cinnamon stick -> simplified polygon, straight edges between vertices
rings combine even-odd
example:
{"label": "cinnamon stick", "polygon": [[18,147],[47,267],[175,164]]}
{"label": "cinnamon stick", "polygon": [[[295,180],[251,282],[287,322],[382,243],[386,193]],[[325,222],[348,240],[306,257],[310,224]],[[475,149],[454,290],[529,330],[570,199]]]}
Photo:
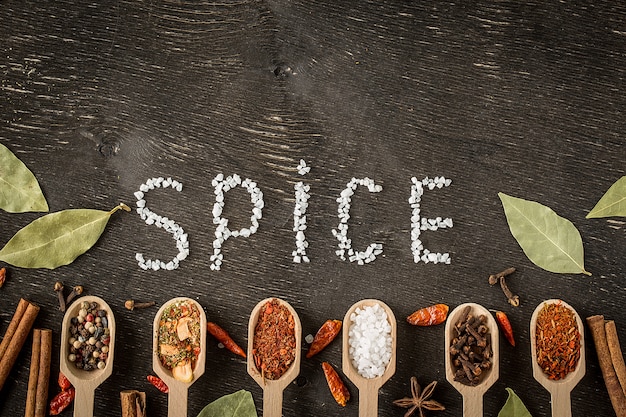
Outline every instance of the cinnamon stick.
{"label": "cinnamon stick", "polygon": [[612,320],[605,322],[605,329],[608,346],[615,372],[624,394],[626,397],[626,366],[621,349],[616,327],[615,322]]}
{"label": "cinnamon stick", "polygon": [[28,305],[28,301],[22,298],[19,302],[16,310],[11,320],[0,345],[0,360],[2,359],[6,351],[13,336],[14,335]]}
{"label": "cinnamon stick", "polygon": [[601,314],[585,318],[591,331],[591,332],[603,377],[613,408],[617,417],[626,417],[626,397],[623,392],[615,371],[608,345],[606,334],[604,318]]}
{"label": "cinnamon stick", "polygon": [[[23,303],[21,299],[18,307],[2,342],[5,346],[0,359],[0,390],[1,390],[20,352],[22,347],[26,340],[34,323],[36,317],[39,311],[39,307],[34,304],[27,301],[26,309],[22,312],[21,310]],[[11,325],[16,319],[18,323],[14,330]]]}
{"label": "cinnamon stick", "polygon": [[48,410],[48,395],[50,375],[50,370],[52,351],[52,330],[48,329],[40,329],[41,337],[40,355],[39,366],[36,395],[35,417],[45,417]]}
{"label": "cinnamon stick", "polygon": [[122,413],[122,417],[146,417],[145,408],[146,397],[145,392],[140,392],[136,390],[126,390],[120,392],[121,407]]}
{"label": "cinnamon stick", "polygon": [[41,354],[41,331],[38,329],[34,329],[33,334],[31,360],[28,385],[27,391],[26,404],[24,416],[27,417],[34,417],[35,415],[36,399],[39,365]]}

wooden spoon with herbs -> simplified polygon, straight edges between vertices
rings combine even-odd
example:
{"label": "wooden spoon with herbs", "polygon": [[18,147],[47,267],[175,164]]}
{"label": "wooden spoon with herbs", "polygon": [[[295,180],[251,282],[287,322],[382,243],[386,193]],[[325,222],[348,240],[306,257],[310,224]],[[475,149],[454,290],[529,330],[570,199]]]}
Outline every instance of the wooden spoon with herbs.
{"label": "wooden spoon with herbs", "polygon": [[[584,329],[582,321],[576,311],[564,301],[557,299],[550,299],[539,304],[531,317],[530,328],[531,347],[533,376],[551,395],[551,408],[553,417],[572,417],[570,392],[585,375],[585,359]],[[567,360],[563,361],[564,356]]]}
{"label": "wooden spoon with herbs", "polygon": [[188,388],[205,372],[206,332],[206,317],[202,306],[194,300],[184,297],[176,297],[164,303],[155,316],[153,324],[153,370],[169,388],[168,397],[168,417],[187,417],[187,408]]}
{"label": "wooden spoon with herbs", "polygon": [[490,312],[479,304],[471,303],[466,303],[460,305],[451,312],[446,322],[445,335],[445,354],[446,378],[449,382],[463,397],[463,417],[483,417],[483,397],[486,391],[495,383],[499,376],[499,332],[497,324]]}
{"label": "wooden spoon with herbs", "polygon": [[[74,417],[89,417],[93,416],[95,389],[100,385],[111,375],[113,367],[116,328],[114,316],[108,304],[100,298],[95,296],[83,296],[68,307],[63,318],[61,336],[60,369],[75,388]],[[77,329],[87,329],[89,336],[82,343],[75,334]],[[95,358],[93,352],[98,352],[98,358],[88,361],[86,352],[90,351],[90,357]],[[89,329],[94,326],[93,334]]]}
{"label": "wooden spoon with herbs", "polygon": [[[376,417],[378,413],[378,391],[396,371],[396,340],[397,326],[395,316],[390,308],[381,301],[373,299],[364,299],[352,305],[344,317],[343,328],[342,369],[347,378],[352,381],[359,391],[359,417]],[[373,343],[380,344],[378,351],[384,357],[380,362],[373,364],[373,368],[366,365],[359,352],[364,347],[359,343],[363,338],[371,339],[361,331],[367,327],[361,326],[361,319],[371,317],[377,323],[383,323],[383,330],[372,335],[375,339]],[[387,322],[387,327],[383,322]],[[354,346],[358,346],[355,350]],[[374,368],[378,368],[371,372]]]}
{"label": "wooden spoon with herbs", "polygon": [[248,330],[247,371],[263,390],[263,417],[282,417],[283,390],[297,377],[300,371],[301,353],[301,324],[296,311],[286,302],[277,298],[268,298],[259,302],[252,311],[250,316]]}

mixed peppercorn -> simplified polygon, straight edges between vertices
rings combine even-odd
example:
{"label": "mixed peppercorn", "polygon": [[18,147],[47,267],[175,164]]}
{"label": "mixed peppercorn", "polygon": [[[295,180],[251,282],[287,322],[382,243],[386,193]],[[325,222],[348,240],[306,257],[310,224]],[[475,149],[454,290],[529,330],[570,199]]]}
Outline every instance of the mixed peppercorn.
{"label": "mixed peppercorn", "polygon": [[100,306],[95,302],[82,301],[77,316],[71,318],[69,329],[70,337],[67,342],[70,344],[68,358],[77,368],[89,371],[96,369],[104,369],[106,365],[106,361],[108,357],[110,340],[110,330],[108,324],[108,319],[106,310],[99,308]]}

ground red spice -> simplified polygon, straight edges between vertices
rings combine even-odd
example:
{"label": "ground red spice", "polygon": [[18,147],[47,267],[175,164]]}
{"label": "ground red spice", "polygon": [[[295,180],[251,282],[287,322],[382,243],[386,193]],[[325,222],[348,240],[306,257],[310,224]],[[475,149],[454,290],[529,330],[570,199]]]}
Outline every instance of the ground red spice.
{"label": "ground red spice", "polygon": [[546,304],[537,316],[536,333],[537,362],[545,374],[552,380],[559,380],[564,378],[577,367],[580,356],[580,334],[574,313],[571,309],[561,304]]}
{"label": "ground red spice", "polygon": [[261,307],[258,320],[255,328],[252,352],[256,366],[263,378],[274,380],[280,378],[295,360],[296,349],[295,324],[294,318],[289,309],[276,299],[272,299]]}

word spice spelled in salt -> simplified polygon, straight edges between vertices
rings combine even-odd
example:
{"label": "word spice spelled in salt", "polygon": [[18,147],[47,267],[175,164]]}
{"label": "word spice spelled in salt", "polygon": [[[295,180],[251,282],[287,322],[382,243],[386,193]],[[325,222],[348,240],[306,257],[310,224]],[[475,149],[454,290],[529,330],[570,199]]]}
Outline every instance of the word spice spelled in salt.
{"label": "word spice spelled in salt", "polygon": [[340,222],[337,228],[332,230],[332,234],[338,239],[339,243],[336,253],[342,260],[346,259],[346,253],[350,262],[356,262],[360,265],[374,261],[378,255],[382,254],[382,244],[378,243],[372,243],[367,247],[365,251],[356,251],[352,249],[351,242],[347,235],[348,229],[348,221],[350,217],[351,199],[352,196],[359,185],[367,187],[370,192],[378,192],[382,191],[382,186],[375,184],[375,181],[366,177],[361,179],[353,178],[348,182],[346,187],[337,199],[338,205],[338,215]]}
{"label": "word spice spelled in salt", "polygon": [[375,304],[361,308],[357,308],[350,316],[350,324],[348,336],[349,354],[352,364],[360,375],[366,378],[374,378],[383,375],[387,366],[391,360],[392,350],[391,324],[385,311],[377,302]]}
{"label": "word spice spelled in salt", "polygon": [[[310,261],[306,253],[306,248],[308,248],[308,242],[305,236],[305,231],[307,227],[307,221],[306,212],[308,205],[310,186],[304,184],[301,180],[294,185],[295,193],[295,202],[293,222],[293,231],[296,232],[296,236],[295,241],[296,249],[292,252],[293,262],[298,263],[304,262],[309,263]],[[307,167],[305,161],[301,159],[297,168],[300,175],[305,175],[310,171],[310,167]]]}
{"label": "word spice spelled in salt", "polygon": [[[257,183],[248,178],[242,181],[241,177],[236,174],[226,177],[222,173],[218,173],[212,182],[216,199],[212,212],[213,218],[213,222],[216,226],[215,234],[216,238],[213,242],[213,254],[210,258],[211,261],[210,270],[220,270],[223,259],[221,252],[222,244],[231,237],[248,237],[256,232],[258,228],[264,206],[263,194],[257,186]],[[232,231],[228,227],[228,219],[221,216],[224,206],[224,194],[238,185],[246,189],[250,195],[253,206],[250,227]]]}
{"label": "word spice spelled in salt", "polygon": [[157,188],[166,188],[170,187],[181,193],[183,184],[170,178],[159,177],[148,179],[145,183],[141,185],[139,191],[135,192],[137,211],[141,218],[149,225],[154,225],[172,234],[176,242],[178,253],[171,261],[167,262],[158,260],[144,259],[143,253],[136,253],[135,257],[140,268],[144,270],[150,269],[156,271],[160,269],[172,270],[178,268],[180,262],[187,258],[189,254],[189,247],[188,236],[180,226],[172,220],[159,215],[148,209],[144,197],[146,193]]}
{"label": "word spice spelled in salt", "polygon": [[442,176],[431,179],[427,177],[420,181],[415,177],[411,178],[412,183],[410,196],[408,201],[412,209],[411,224],[411,249],[415,264],[421,261],[425,263],[441,263],[450,264],[450,257],[449,253],[434,253],[424,248],[421,240],[419,239],[421,232],[427,230],[434,231],[440,228],[451,228],[453,223],[451,218],[442,219],[441,217],[431,218],[425,218],[420,216],[420,203],[425,187],[431,190],[438,188],[447,187],[451,184],[451,180]]}

